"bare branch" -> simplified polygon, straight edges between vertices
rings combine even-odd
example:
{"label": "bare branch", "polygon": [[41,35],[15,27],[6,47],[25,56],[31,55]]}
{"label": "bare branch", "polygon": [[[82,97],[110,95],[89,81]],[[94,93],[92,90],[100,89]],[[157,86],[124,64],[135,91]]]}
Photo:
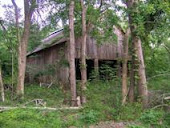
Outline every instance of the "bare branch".
{"label": "bare branch", "polygon": [[3,23],[5,21],[1,20],[0,19],[0,24],[4,32],[6,32],[6,29]]}

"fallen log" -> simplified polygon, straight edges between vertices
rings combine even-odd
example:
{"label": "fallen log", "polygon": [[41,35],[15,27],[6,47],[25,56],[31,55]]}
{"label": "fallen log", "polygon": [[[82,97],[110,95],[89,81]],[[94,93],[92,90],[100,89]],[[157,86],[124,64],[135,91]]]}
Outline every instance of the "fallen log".
{"label": "fallen log", "polygon": [[20,107],[12,107],[4,106],[0,106],[0,112],[2,112],[7,110],[18,109],[31,109],[44,110],[53,110],[51,111],[60,110],[77,110],[83,108],[81,107],[63,107],[59,108],[45,107],[28,107],[24,106]]}

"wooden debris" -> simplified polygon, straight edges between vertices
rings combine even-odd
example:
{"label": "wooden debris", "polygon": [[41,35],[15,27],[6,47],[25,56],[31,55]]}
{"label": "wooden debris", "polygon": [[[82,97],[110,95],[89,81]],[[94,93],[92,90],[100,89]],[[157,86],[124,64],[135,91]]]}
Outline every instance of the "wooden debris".
{"label": "wooden debris", "polygon": [[46,102],[42,99],[35,99],[33,100],[32,100],[24,104],[24,106],[31,103],[35,103],[36,106],[41,106],[46,107]]}
{"label": "wooden debris", "polygon": [[47,83],[41,83],[40,81],[40,87],[44,86],[48,88],[50,88],[53,84],[53,82],[49,83],[51,84]]}
{"label": "wooden debris", "polygon": [[0,112],[2,112],[7,110],[18,109],[31,109],[44,110],[50,110],[54,111],[59,110],[77,110],[83,108],[81,107],[63,107],[59,108],[45,107],[28,107],[24,106],[20,107],[10,107],[4,106],[0,106]]}

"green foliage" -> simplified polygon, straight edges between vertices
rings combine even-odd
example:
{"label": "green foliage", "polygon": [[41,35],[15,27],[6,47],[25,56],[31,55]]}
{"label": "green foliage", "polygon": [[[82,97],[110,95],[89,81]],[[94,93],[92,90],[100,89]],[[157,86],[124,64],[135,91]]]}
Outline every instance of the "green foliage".
{"label": "green foliage", "polygon": [[144,112],[140,118],[140,120],[144,123],[152,125],[159,125],[159,122],[162,120],[163,116],[163,112],[159,111],[149,110],[145,112],[145,114]]}
{"label": "green foliage", "polygon": [[154,90],[160,90],[164,92],[164,93],[168,93],[170,89],[169,78],[169,74],[168,76],[169,73],[162,76],[154,77],[153,78],[151,77],[148,81],[148,85],[149,89]]}
{"label": "green foliage", "polygon": [[[2,101],[0,104],[4,106],[8,105],[13,106],[19,106],[31,101],[35,99],[43,99],[46,104],[47,108],[48,106],[53,107],[58,107],[63,103],[64,97],[65,97],[63,92],[62,91],[58,86],[53,84],[51,87],[52,88],[43,87],[45,86],[41,87],[38,85],[33,85],[25,86],[25,91],[24,100],[18,100],[15,98],[15,94],[12,93],[11,90],[8,90],[5,92],[6,100],[4,103]],[[28,106],[35,106],[35,104],[36,103],[32,102],[28,104],[26,105]]]}
{"label": "green foliage", "polygon": [[131,124],[127,127],[132,128],[148,128],[152,127],[159,128],[169,128],[170,124],[169,123],[169,119],[170,115],[168,112],[167,115],[164,111],[160,110],[156,110],[150,109],[145,111],[141,114],[140,118],[136,119],[138,120],[138,123],[136,124]]}
{"label": "green foliage", "polygon": [[[146,70],[146,71],[148,75],[148,77],[149,77],[159,74],[165,74],[169,72],[170,72],[170,59],[169,54],[166,49],[162,46],[160,45],[156,45],[154,48],[153,46],[151,47],[145,45],[144,47],[145,53]],[[167,44],[168,46],[168,43]]]}
{"label": "green foliage", "polygon": [[[93,110],[87,110],[83,111],[80,115],[80,119],[81,121],[86,123],[89,124],[96,123],[98,121],[99,117],[99,113],[97,111]],[[100,116],[101,116],[101,115],[100,114]]]}
{"label": "green foliage", "polygon": [[[1,29],[1,26],[0,29],[0,65],[2,69],[2,73],[3,79],[5,84],[11,84],[12,82],[12,77],[11,79],[12,74],[14,74],[14,78],[16,78],[17,68],[16,66],[17,62],[17,47],[18,43],[15,35],[16,34],[16,30],[14,26],[10,25],[9,24],[8,29],[5,30],[5,31]],[[13,83],[17,82],[15,81],[17,80],[13,81]],[[12,70],[12,66],[13,68],[13,73]],[[6,21],[5,22],[6,24]]]}
{"label": "green foliage", "polygon": [[129,125],[128,128],[146,128],[144,126],[140,126],[135,124],[131,125]]}
{"label": "green foliage", "polygon": [[143,112],[142,107],[140,103],[136,103],[130,104],[131,103],[127,104],[118,108],[117,112],[118,116],[117,114],[117,120],[130,120],[128,121],[134,120],[138,118],[139,118],[142,113]]}
{"label": "green foliage", "polygon": [[141,117],[138,119],[136,119],[142,123],[134,124],[132,124],[127,127],[132,128],[147,128],[145,127],[149,128],[151,127],[160,128],[169,128],[170,124],[169,126],[169,121],[168,119],[169,113],[165,114],[165,112],[161,110],[155,110],[149,109],[151,110],[146,110],[146,111],[142,113]]}
{"label": "green foliage", "polygon": [[[99,67],[99,73],[102,80],[112,80],[117,76],[117,72],[115,67],[114,69],[111,65],[114,65],[113,64],[108,62],[109,63],[103,64]],[[110,65],[108,64],[112,64]]]}
{"label": "green foliage", "polygon": [[[113,26],[116,26],[118,21],[118,17],[113,9],[108,8],[109,4],[107,2],[103,1],[103,8],[96,8],[95,5],[98,2],[94,1],[85,1],[85,5],[87,9],[86,16],[86,21],[88,34],[95,38],[99,44],[103,43],[106,41],[110,43],[115,42],[117,41],[117,37],[114,33]],[[54,3],[54,5],[58,7],[59,8],[56,12],[51,14],[48,19],[50,20],[51,24],[55,24],[59,21],[62,21],[64,29],[65,36],[68,37],[68,30],[69,30],[67,22],[69,18],[68,15],[69,3],[71,2],[68,0],[49,0]],[[74,30],[75,28],[75,35],[76,37],[80,37],[82,34],[82,29],[81,6],[80,1],[76,0],[75,3],[74,15],[75,17],[75,25]],[[101,10],[104,8],[105,11]]]}
{"label": "green foliage", "polygon": [[28,46],[28,52],[32,51],[34,49],[40,44],[41,44],[41,40],[45,37],[43,36],[47,34],[44,30],[43,32],[43,29],[41,30],[39,25],[37,24],[32,24],[30,30],[30,34]]}
{"label": "green foliage", "polygon": [[99,72],[98,71],[94,69],[95,70],[91,70],[93,71],[91,72],[89,80],[95,80],[99,79]]}
{"label": "green foliage", "polygon": [[170,126],[170,112],[166,112],[168,113],[165,113],[163,120],[164,120],[165,125]]}
{"label": "green foliage", "polygon": [[[49,112],[51,111],[45,111],[25,109],[20,109],[7,111],[0,113],[0,125],[4,128],[9,128],[13,126],[24,127],[34,127],[41,128],[45,127],[54,128],[58,127],[67,128],[71,126],[75,126],[79,128],[85,126],[87,127],[92,124],[95,124],[101,121],[105,121],[109,120],[134,122],[134,124],[130,123],[129,128],[148,128],[151,124],[156,127],[168,128],[169,124],[169,117],[170,117],[168,112],[166,113],[161,110],[143,110],[141,104],[137,103],[121,105],[121,84],[116,78],[111,81],[103,81],[95,80],[88,82],[86,94],[88,103],[83,106],[84,108],[80,110],[67,110],[55,111]],[[47,107],[60,107],[65,106],[63,102],[65,98],[68,99],[70,95],[63,93],[61,89],[56,85],[52,85],[51,88],[44,87],[40,87],[35,85],[30,85],[25,87],[25,95],[24,100],[13,100],[14,96],[11,93],[11,91],[6,91],[6,101],[0,105],[20,106],[34,99],[43,99],[46,103]],[[34,102],[26,105],[27,106],[35,106]],[[80,94],[80,92],[77,93]]]}
{"label": "green foliage", "polygon": [[116,26],[118,21],[118,18],[113,10],[108,9],[107,11],[102,14],[100,11],[100,10],[93,8],[95,7],[90,8],[91,6],[89,8],[89,22],[88,19],[88,11],[87,14],[87,20],[88,22],[93,24],[94,26],[90,33],[91,36],[96,39],[97,43],[99,44],[106,43],[104,42],[110,43],[117,42],[117,37],[114,32],[113,26]]}
{"label": "green foliage", "polygon": [[53,112],[43,111],[24,109],[17,109],[15,110],[11,110],[1,113],[0,114],[0,127],[5,128],[11,128],[15,127],[20,128],[30,128],[34,127],[39,128],[47,128],[45,127],[54,128],[61,128],[62,126],[62,122],[60,117],[58,116],[60,115],[59,112]]}
{"label": "green foliage", "polygon": [[119,108],[121,103],[120,98],[121,97],[120,92],[121,91],[119,87],[119,81],[115,80],[113,81],[108,82],[106,81],[93,81],[88,84],[88,88],[86,93],[87,97],[87,101],[88,101],[86,105],[85,106],[85,110],[91,111],[89,110],[95,110],[95,111],[98,115],[98,120],[106,120],[115,119],[117,115],[116,116],[117,108]]}

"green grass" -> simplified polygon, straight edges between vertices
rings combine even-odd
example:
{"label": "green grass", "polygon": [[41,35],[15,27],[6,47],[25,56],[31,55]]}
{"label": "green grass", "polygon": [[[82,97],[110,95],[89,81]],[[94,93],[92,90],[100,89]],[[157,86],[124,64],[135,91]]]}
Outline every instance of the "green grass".
{"label": "green grass", "polygon": [[[83,126],[87,127],[92,124],[99,123],[97,122],[104,121],[113,120],[119,122],[121,121],[126,122],[138,122],[133,125],[129,125],[130,128],[148,128],[152,125],[156,128],[168,128],[170,125],[169,121],[170,119],[170,113],[166,112],[166,114],[162,109],[158,109],[152,110],[153,109],[143,110],[141,104],[137,102],[132,104],[127,104],[123,106],[121,104],[121,83],[117,80],[113,81],[92,81],[88,83],[86,95],[87,95],[87,103],[82,109],[78,110],[62,110],[54,111],[26,109],[17,109],[5,111],[0,113],[0,127],[5,128],[10,128],[14,127],[21,128],[34,128],[32,127],[41,128],[67,128],[70,126],[75,126],[78,128],[82,128]],[[63,102],[64,98],[68,99],[69,95],[62,92],[62,90],[57,86],[52,86],[51,88],[41,87],[34,85],[29,85],[31,86],[26,86],[25,91],[25,99],[20,101],[18,100],[11,100],[10,91],[6,92],[6,102],[0,105],[20,106],[29,101],[36,99],[42,99],[46,102],[48,107],[59,107],[63,106]],[[157,89],[165,90],[159,83],[166,86],[168,81],[169,80],[165,79],[165,84],[162,79],[155,81],[157,80],[150,81],[149,86],[150,89]],[[31,104],[27,106],[35,106],[35,104]],[[80,95],[80,92],[78,88],[78,95]]]}
{"label": "green grass", "polygon": [[150,79],[149,78],[148,85],[149,89],[154,90],[160,90],[165,92],[169,92],[170,90],[170,76],[161,76],[157,77],[154,78]]}
{"label": "green grass", "polygon": [[41,128],[48,128],[46,127],[53,128],[61,128],[62,126],[61,119],[59,115],[59,112],[52,112],[40,111],[36,110],[16,109],[17,110],[12,110],[6,111],[0,114],[0,127],[3,128],[34,128],[32,127]]}
{"label": "green grass", "polygon": [[[29,101],[31,101],[35,99],[43,99],[46,104],[47,107],[59,107],[62,103],[64,99],[64,97],[66,97],[62,91],[59,87],[60,86],[55,85],[50,88],[45,87],[41,87],[37,85],[27,85],[25,86],[25,90],[24,99],[22,100],[18,100],[15,94],[12,97],[11,92],[10,90],[9,92],[9,90],[5,92],[5,97],[6,99],[4,103],[1,102],[0,105],[5,106],[18,106],[22,105],[26,104],[28,106],[35,106],[35,103],[33,103]],[[28,102],[30,102],[30,103],[29,103]],[[26,103],[27,103],[29,104],[27,104]]]}

